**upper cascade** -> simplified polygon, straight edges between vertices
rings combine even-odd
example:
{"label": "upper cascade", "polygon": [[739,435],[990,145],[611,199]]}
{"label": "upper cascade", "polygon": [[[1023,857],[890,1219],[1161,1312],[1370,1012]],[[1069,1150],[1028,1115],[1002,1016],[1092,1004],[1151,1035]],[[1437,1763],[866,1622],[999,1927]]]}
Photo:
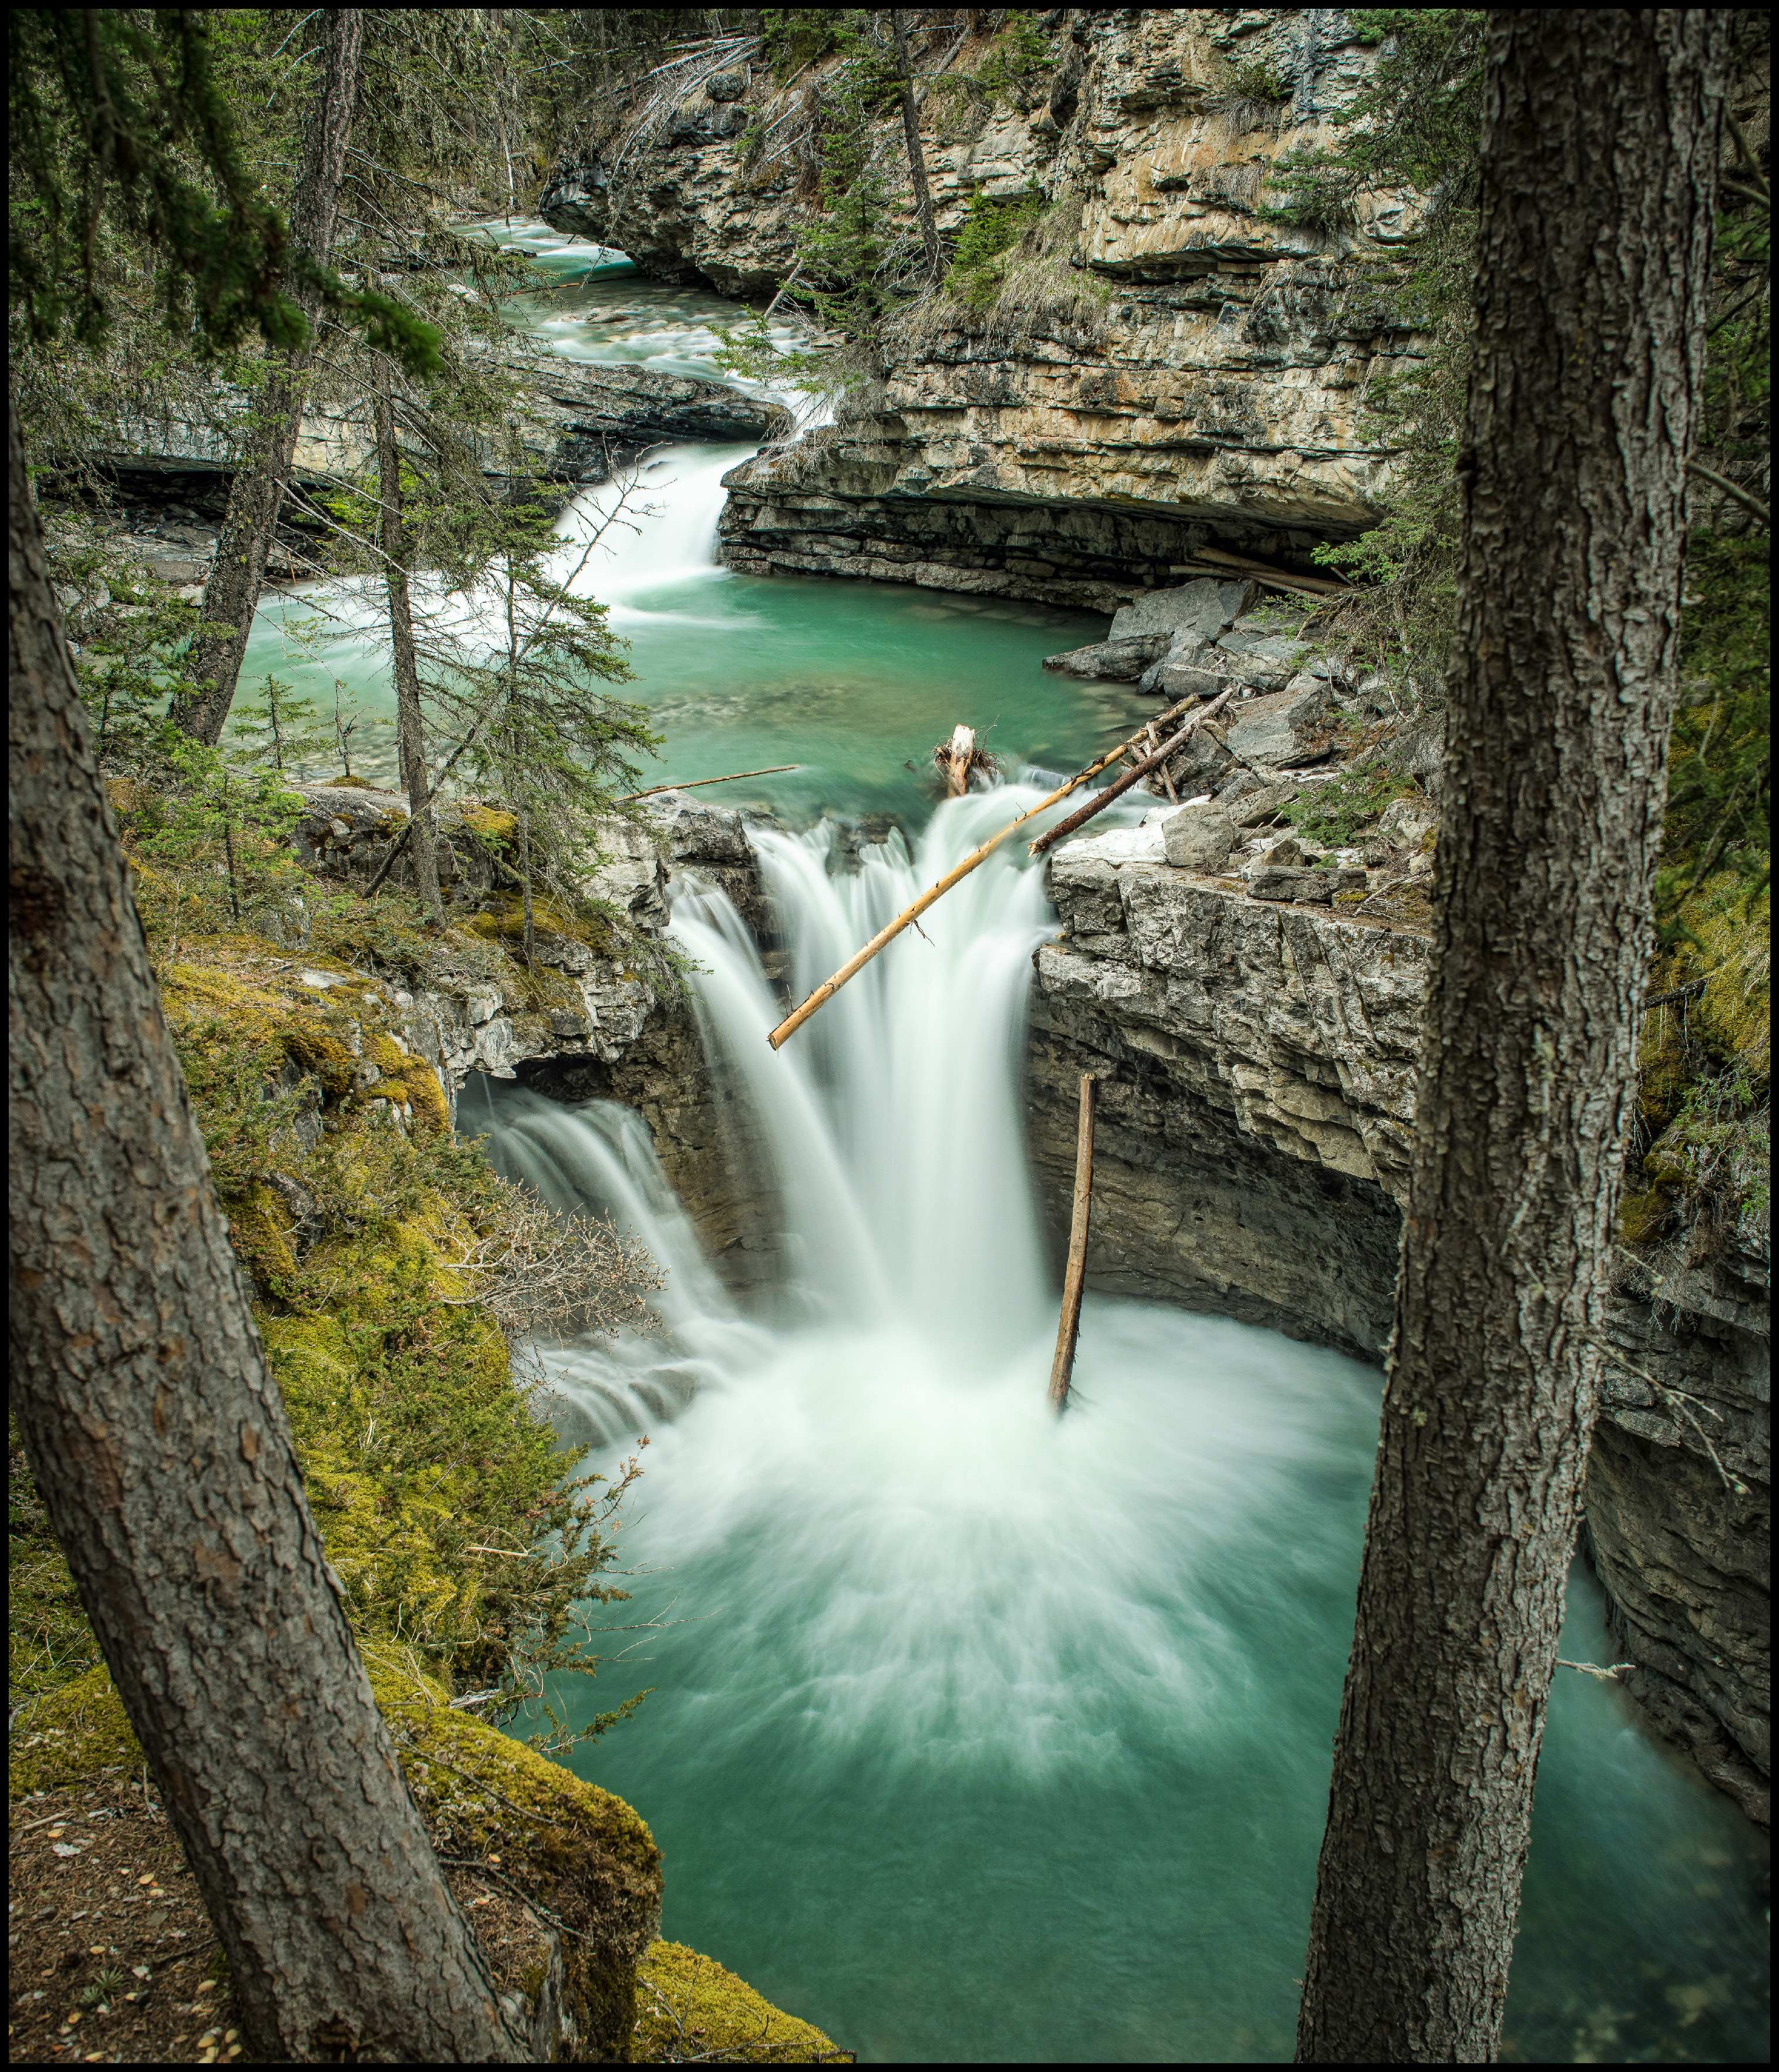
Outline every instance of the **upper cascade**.
{"label": "upper cascade", "polygon": [[[737,471],[724,528],[725,558],[740,569],[848,574],[1112,610],[1139,589],[1163,586],[1209,543],[1303,567],[1317,542],[1372,524],[1388,454],[1358,402],[1380,360],[1414,360],[1420,343],[1377,290],[1380,267],[1419,230],[1419,204],[1409,193],[1361,196],[1344,228],[1307,228],[1284,220],[1295,158],[1326,142],[1373,62],[1347,16],[1332,10],[1100,10],[1022,31],[1023,72],[987,37],[933,31],[917,60],[922,144],[940,232],[950,242],[1000,204],[1018,210],[1027,236],[988,286],[957,285],[883,323],[875,341],[883,374],[843,402],[837,424]],[[623,246],[644,272],[754,297],[774,294],[796,265],[797,233],[809,216],[805,132],[841,59],[822,59],[787,86],[731,57],[706,80],[687,68],[678,96],[655,94],[619,138],[558,168],[539,206],[552,226]],[[887,115],[878,163],[906,191],[907,159]]]}

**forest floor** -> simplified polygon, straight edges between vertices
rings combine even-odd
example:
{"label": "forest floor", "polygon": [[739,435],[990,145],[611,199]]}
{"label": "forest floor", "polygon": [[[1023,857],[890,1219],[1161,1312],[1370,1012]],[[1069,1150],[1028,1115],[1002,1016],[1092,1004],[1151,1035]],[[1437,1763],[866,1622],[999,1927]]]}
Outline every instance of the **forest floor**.
{"label": "forest floor", "polygon": [[[9,1852],[9,2062],[236,2062],[245,2053],[224,1956],[176,1836],[152,1791],[145,1797],[141,1774],[115,1771],[73,1787],[35,1794],[16,1803]],[[468,1866],[448,1870],[447,1880],[471,1922],[497,1989],[509,1992],[539,1955],[540,1924],[527,1906]]]}

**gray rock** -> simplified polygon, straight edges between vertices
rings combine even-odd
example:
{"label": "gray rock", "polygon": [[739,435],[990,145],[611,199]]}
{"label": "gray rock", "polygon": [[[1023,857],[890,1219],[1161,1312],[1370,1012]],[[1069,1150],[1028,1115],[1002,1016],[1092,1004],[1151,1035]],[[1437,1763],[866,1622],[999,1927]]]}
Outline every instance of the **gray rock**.
{"label": "gray rock", "polygon": [[1388,765],[1420,783],[1429,794],[1437,799],[1443,778],[1444,742],[1443,722],[1438,714],[1427,714],[1411,722],[1393,735],[1383,747],[1383,758]]}
{"label": "gray rock", "polygon": [[1312,692],[1295,694],[1286,690],[1245,702],[1226,737],[1231,752],[1250,763],[1278,767],[1296,763],[1313,753],[1312,737],[1332,713],[1332,701],[1325,682],[1318,682]]}
{"label": "gray rock", "polygon": [[1213,644],[1191,631],[1175,635],[1164,656],[1143,672],[1139,687],[1174,703],[1188,696],[1213,697],[1225,687],[1226,678],[1217,664],[1223,660]]}
{"label": "gray rock", "polygon": [[1237,828],[1252,829],[1266,826],[1297,794],[1299,787],[1290,783],[1266,784],[1247,771],[1241,771],[1237,780],[1244,785],[1244,791],[1236,794],[1233,783],[1219,800],[1230,811]]}
{"label": "gray rock", "polygon": [[1237,826],[1227,811],[1216,803],[1182,808],[1162,820],[1164,853],[1167,863],[1205,876],[1221,874],[1228,863],[1237,838]]}
{"label": "gray rock", "polygon": [[706,80],[704,90],[709,99],[717,103],[731,103],[739,101],[746,92],[749,76],[745,67],[714,72]]}
{"label": "gray rock", "polygon": [[1163,631],[1147,635],[1093,643],[1044,659],[1043,665],[1046,669],[1085,680],[1136,680],[1166,648],[1167,636]]}
{"label": "gray rock", "polygon": [[670,146],[701,146],[731,139],[739,134],[747,124],[745,111],[736,105],[710,105],[696,102],[677,111],[666,127],[665,141]]}
{"label": "gray rock", "polygon": [[750,865],[753,856],[739,812],[692,798],[686,791],[670,791],[647,802],[644,809],[669,857],[677,864]]}
{"label": "gray rock", "polygon": [[1283,868],[1304,865],[1310,859],[1305,845],[1294,835],[1287,837],[1272,844],[1262,851],[1260,861],[1263,866],[1272,868]]}
{"label": "gray rock", "polygon": [[1262,867],[1251,874],[1246,880],[1247,890],[1252,897],[1259,900],[1325,904],[1330,901],[1332,888],[1331,874],[1308,870]]}
{"label": "gray rock", "polygon": [[1236,619],[1256,594],[1255,586],[1250,582],[1204,578],[1175,588],[1147,593],[1122,608],[1114,616],[1110,636],[1114,639],[1164,632],[1172,637],[1184,633],[1196,636],[1201,642],[1213,639]]}
{"label": "gray rock", "polygon": [[1437,810],[1430,800],[1419,796],[1406,796],[1393,800],[1382,812],[1374,831],[1377,841],[1420,853],[1429,835],[1435,833],[1439,822]]}

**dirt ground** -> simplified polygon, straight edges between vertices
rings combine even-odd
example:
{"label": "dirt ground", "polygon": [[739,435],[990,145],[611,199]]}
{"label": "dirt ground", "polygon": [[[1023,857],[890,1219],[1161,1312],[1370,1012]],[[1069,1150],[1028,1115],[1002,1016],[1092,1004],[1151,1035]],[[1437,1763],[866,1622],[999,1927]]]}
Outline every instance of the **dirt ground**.
{"label": "dirt ground", "polygon": [[[93,1782],[14,1802],[9,1848],[9,2061],[16,2063],[247,2063],[223,1954],[178,1842],[151,1790],[145,1797],[140,1774],[112,1773]],[[455,1868],[447,1879],[472,1924],[498,1990],[509,1992],[540,1953],[539,1925],[525,1906],[500,1889],[493,1874]]]}

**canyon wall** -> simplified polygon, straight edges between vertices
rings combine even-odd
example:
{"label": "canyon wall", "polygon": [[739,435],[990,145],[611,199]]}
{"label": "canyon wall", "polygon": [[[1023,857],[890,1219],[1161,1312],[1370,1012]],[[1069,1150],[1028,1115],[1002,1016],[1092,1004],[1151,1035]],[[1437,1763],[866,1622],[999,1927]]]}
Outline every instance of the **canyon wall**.
{"label": "canyon wall", "polygon": [[[1032,1157],[1058,1247],[1069,1215],[1078,1075],[1100,1076],[1090,1283],[1250,1320],[1378,1360],[1387,1342],[1413,1113],[1414,1071],[1431,938],[1416,923],[1254,896],[1250,878],[1200,877],[1165,862],[1162,825],[1064,845],[1051,867],[1062,934],[1037,953],[1027,1083]],[[1606,1315],[1603,1407],[1588,1475],[1587,1540],[1629,1668],[1624,1680],[1656,1722],[1756,1819],[1768,1818],[1770,1717],[1768,1593],[1770,1498],[1767,1233],[1764,1219],[1699,1261],[1617,1256]]]}
{"label": "canyon wall", "polygon": [[[1394,256],[1418,227],[1410,196],[1362,200],[1355,224],[1337,233],[1295,228],[1267,213],[1292,193],[1284,161],[1323,140],[1372,61],[1340,10],[1059,10],[1042,67],[990,96],[929,85],[920,114],[923,143],[941,228],[957,230],[977,199],[1042,199],[1036,250],[1017,261],[999,306],[976,310],[956,294],[884,327],[874,375],[842,401],[835,425],[767,450],[731,475],[722,551],[734,567],[868,577],[1111,610],[1139,589],[1165,584],[1207,544],[1303,566],[1318,541],[1353,535],[1372,523],[1386,454],[1357,398],[1379,366],[1413,358],[1418,341],[1388,307]],[[703,279],[731,294],[768,294],[789,275],[809,176],[791,142],[807,124],[822,68],[781,88],[760,67],[727,69],[612,146],[560,167],[539,206],[552,225],[622,247],[646,273]],[[916,70],[982,64],[981,41],[944,31]],[[906,184],[905,159],[886,125],[878,158],[891,179]]]}

